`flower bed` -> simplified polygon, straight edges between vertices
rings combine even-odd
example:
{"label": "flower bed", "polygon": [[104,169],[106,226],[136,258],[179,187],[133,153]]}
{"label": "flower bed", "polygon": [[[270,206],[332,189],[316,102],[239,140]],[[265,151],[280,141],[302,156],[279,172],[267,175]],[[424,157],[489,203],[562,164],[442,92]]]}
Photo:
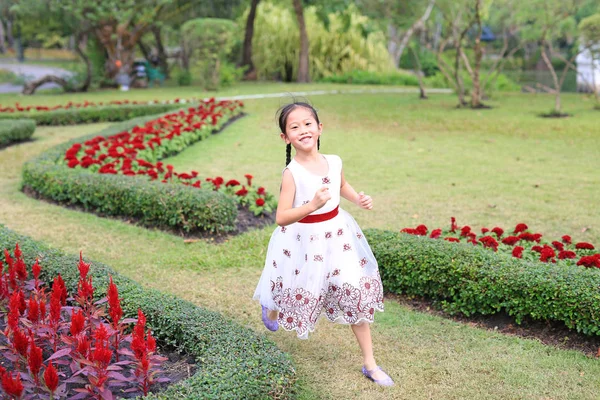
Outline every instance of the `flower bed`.
{"label": "flower bed", "polygon": [[34,120],[37,125],[67,125],[88,123],[125,121],[133,118],[147,115],[151,115],[180,108],[184,102],[177,101],[163,102],[151,101],[153,102],[117,101],[105,103],[93,103],[87,102],[79,104],[73,103],[51,107],[43,106],[31,106],[21,107],[21,106],[0,108],[0,120],[22,119],[25,118]]}
{"label": "flower bed", "polygon": [[448,314],[461,313],[467,316],[478,314],[485,315],[505,311],[519,323],[526,317],[538,320],[550,320],[563,322],[567,327],[589,335],[600,335],[600,297],[597,292],[600,287],[600,271],[596,268],[582,268],[562,260],[555,263],[513,257],[510,252],[494,251],[481,245],[474,246],[468,243],[455,243],[445,240],[433,240],[427,236],[369,229],[365,232],[379,264],[382,281],[387,292],[426,297],[435,300]]}
{"label": "flower bed", "polygon": [[[106,399],[124,393],[142,395],[147,395],[154,382],[166,381],[160,375],[160,367],[165,358],[156,354],[156,342],[150,330],[146,330],[146,317],[140,308],[136,319],[124,319],[117,287],[110,278],[106,298],[94,302],[95,290],[89,273],[90,265],[80,257],[78,268],[80,276],[77,287],[77,295],[70,297],[60,274],[54,278],[51,291],[39,280],[42,267],[37,259],[30,268],[34,279],[29,279],[29,272],[17,242],[13,255],[4,249],[5,269],[0,269],[0,317],[6,321],[6,329],[0,333],[0,353],[4,360],[0,368],[0,382],[5,393],[16,398],[35,396],[39,398],[69,397],[73,399],[92,397]],[[105,318],[106,308],[102,304],[107,299],[110,322]],[[128,325],[135,322],[132,333],[127,333]]]}
{"label": "flower bed", "polygon": [[[99,289],[94,292],[94,302],[100,300],[99,292],[105,293],[110,285],[110,276],[118,289],[124,318],[137,318],[139,308],[145,314],[147,325],[152,327],[152,335],[161,346],[170,347],[193,356],[198,362],[198,371],[190,378],[172,385],[157,396],[150,394],[151,398],[186,399],[294,398],[295,374],[290,358],[263,336],[259,336],[216,313],[208,311],[170,295],[163,294],[155,290],[147,289],[127,278],[120,275],[107,266],[93,261],[86,276]],[[29,238],[17,234],[0,225],[0,248],[14,248],[18,241],[23,253],[24,262],[31,265],[39,258],[39,264],[43,265],[39,276],[40,282],[51,283],[51,278],[60,274],[67,290],[76,293],[82,275],[76,266],[80,264],[80,256],[71,256],[49,248]]]}
{"label": "flower bed", "polygon": [[568,265],[600,268],[600,253],[595,252],[595,246],[586,242],[573,243],[570,235],[563,235],[559,241],[543,239],[544,235],[530,230],[528,226],[524,223],[517,224],[512,232],[506,233],[504,229],[500,227],[488,228],[482,227],[480,236],[468,225],[461,227],[456,224],[456,219],[452,216],[449,230],[445,230],[438,228],[431,231],[424,225],[420,225],[415,228],[403,228],[401,232],[419,236],[427,236],[432,239],[442,239],[451,242],[464,242],[498,252],[498,251],[509,254],[516,258],[521,258],[533,261],[550,262],[555,263],[559,262]]}
{"label": "flower bed", "polygon": [[34,132],[36,127],[35,122],[29,119],[17,119],[19,120],[7,121],[0,121],[0,148],[6,147],[10,145],[15,144],[30,139]]}
{"label": "flower bed", "polygon": [[264,188],[253,186],[250,175],[245,176],[246,186],[235,180],[225,180],[221,177],[200,179],[198,172],[176,173],[172,167],[159,162],[161,158],[175,154],[196,141],[209,136],[241,113],[241,103],[211,101],[189,109],[158,117],[139,118],[88,136],[77,139],[48,151],[36,159],[25,164],[23,171],[23,188],[32,191],[41,197],[62,203],[81,206],[85,209],[105,215],[134,218],[144,225],[178,229],[187,232],[200,231],[221,233],[234,230],[237,213],[237,202],[256,214],[272,211],[276,200]]}

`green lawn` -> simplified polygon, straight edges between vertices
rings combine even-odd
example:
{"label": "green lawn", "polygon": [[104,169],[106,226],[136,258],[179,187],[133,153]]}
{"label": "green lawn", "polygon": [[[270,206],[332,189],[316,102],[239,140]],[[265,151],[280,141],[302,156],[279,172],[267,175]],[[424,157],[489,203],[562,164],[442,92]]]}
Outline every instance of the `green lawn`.
{"label": "green lawn", "polygon": [[[370,213],[344,204],[362,226],[395,229],[424,223],[431,227],[445,226],[454,215],[462,225],[510,228],[522,221],[552,238],[565,234],[600,245],[600,215],[595,211],[600,193],[600,131],[599,114],[585,98],[573,95],[563,98],[565,109],[576,117],[558,120],[537,118],[536,114],[551,109],[553,98],[539,95],[507,95],[489,102],[495,109],[476,111],[454,109],[455,97],[435,94],[428,102],[419,101],[415,95],[320,95],[310,98],[319,111],[324,127],[321,151],[342,156],[346,178],[356,188],[374,196],[375,208]],[[298,341],[292,333],[280,332],[268,335],[295,359],[300,380],[302,399],[598,399],[600,363],[577,352],[550,348],[537,342],[498,334],[411,310],[391,300],[386,302],[386,312],[377,316],[373,331],[377,360],[396,379],[397,387],[387,390],[376,387],[360,376],[360,353],[349,328],[321,322],[309,341]],[[0,151],[0,221],[12,229],[72,253],[82,250],[90,258],[102,261],[147,286],[171,292],[197,304],[221,312],[254,329],[264,332],[259,316],[260,308],[250,300],[259,276],[272,227],[248,233],[216,246],[202,241],[186,245],[181,238],[114,220],[105,219],[30,199],[18,191],[22,163],[55,144],[101,129],[105,124],[38,128],[34,136],[38,140]],[[286,154],[275,125],[274,113],[283,99],[246,100],[248,115],[224,131],[169,160],[179,171],[197,169],[202,175],[241,179],[246,172],[255,175],[255,183],[277,192]],[[88,95],[17,97],[24,104],[58,104],[69,100],[144,99],[204,96],[190,88],[128,92],[96,92]],[[337,88],[341,85],[244,84],[217,94],[224,95]],[[0,103],[9,103],[5,95]]]}

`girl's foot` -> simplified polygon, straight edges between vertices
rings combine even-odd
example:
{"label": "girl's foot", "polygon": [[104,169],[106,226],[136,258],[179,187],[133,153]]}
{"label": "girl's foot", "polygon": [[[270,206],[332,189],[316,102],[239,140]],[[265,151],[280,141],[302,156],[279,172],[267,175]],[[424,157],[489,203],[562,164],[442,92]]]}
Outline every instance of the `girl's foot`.
{"label": "girl's foot", "polygon": [[362,368],[362,372],[364,376],[371,380],[375,383],[381,386],[394,386],[394,383],[390,376],[382,370],[381,367],[377,366],[369,371],[364,365]]}
{"label": "girl's foot", "polygon": [[265,326],[268,330],[273,331],[273,332],[278,330],[278,323],[277,319],[273,319],[269,318],[274,312],[275,314],[275,318],[277,314],[276,311],[270,310],[269,311],[266,307],[262,306],[262,320]]}

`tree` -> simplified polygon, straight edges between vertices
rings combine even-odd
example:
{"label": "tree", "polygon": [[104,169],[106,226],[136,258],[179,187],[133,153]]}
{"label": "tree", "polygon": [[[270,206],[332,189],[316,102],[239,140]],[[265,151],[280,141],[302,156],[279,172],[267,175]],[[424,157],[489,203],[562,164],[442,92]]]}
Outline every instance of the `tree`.
{"label": "tree", "polygon": [[579,24],[579,30],[581,33],[581,45],[585,51],[589,52],[591,60],[592,90],[596,99],[597,107],[600,103],[600,98],[599,94],[600,90],[600,82],[596,82],[595,71],[596,61],[600,59],[600,12],[583,19]]}
{"label": "tree", "polygon": [[245,79],[256,79],[256,72],[252,60],[252,43],[254,32],[254,23],[256,15],[256,11],[258,4],[261,0],[252,0],[251,5],[246,22],[244,41],[242,55],[242,59],[239,65],[241,67],[245,67],[246,69],[244,76]]}
{"label": "tree", "polygon": [[306,26],[304,18],[303,8],[301,0],[293,0],[293,4],[299,28],[300,32],[300,47],[299,62],[298,77],[297,81],[300,83],[306,83],[310,81],[309,72],[309,41],[306,29]]}

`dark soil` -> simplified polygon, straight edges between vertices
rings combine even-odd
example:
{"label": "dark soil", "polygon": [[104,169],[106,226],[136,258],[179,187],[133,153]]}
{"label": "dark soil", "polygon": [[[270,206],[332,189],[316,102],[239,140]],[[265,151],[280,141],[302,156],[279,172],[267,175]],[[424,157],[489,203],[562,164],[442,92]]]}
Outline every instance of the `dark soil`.
{"label": "dark soil", "polygon": [[561,349],[575,350],[583,353],[589,357],[600,357],[600,336],[588,336],[569,329],[563,323],[554,321],[538,321],[527,318],[519,325],[515,322],[514,318],[504,312],[491,315],[480,315],[469,317],[456,315],[452,316],[439,309],[434,301],[426,299],[399,295],[387,294],[387,298],[393,299],[415,311],[424,312],[439,316],[482,329],[498,332],[508,335],[537,340],[544,344]]}
{"label": "dark soil", "polygon": [[28,143],[36,141],[36,139],[34,138],[32,139],[28,139],[17,141],[12,142],[1,145],[0,146],[0,150],[17,145],[22,144]]}
{"label": "dark soil", "polygon": [[540,117],[545,118],[567,118],[572,116],[572,114],[566,113],[548,112],[550,113],[545,113],[539,114]]}

